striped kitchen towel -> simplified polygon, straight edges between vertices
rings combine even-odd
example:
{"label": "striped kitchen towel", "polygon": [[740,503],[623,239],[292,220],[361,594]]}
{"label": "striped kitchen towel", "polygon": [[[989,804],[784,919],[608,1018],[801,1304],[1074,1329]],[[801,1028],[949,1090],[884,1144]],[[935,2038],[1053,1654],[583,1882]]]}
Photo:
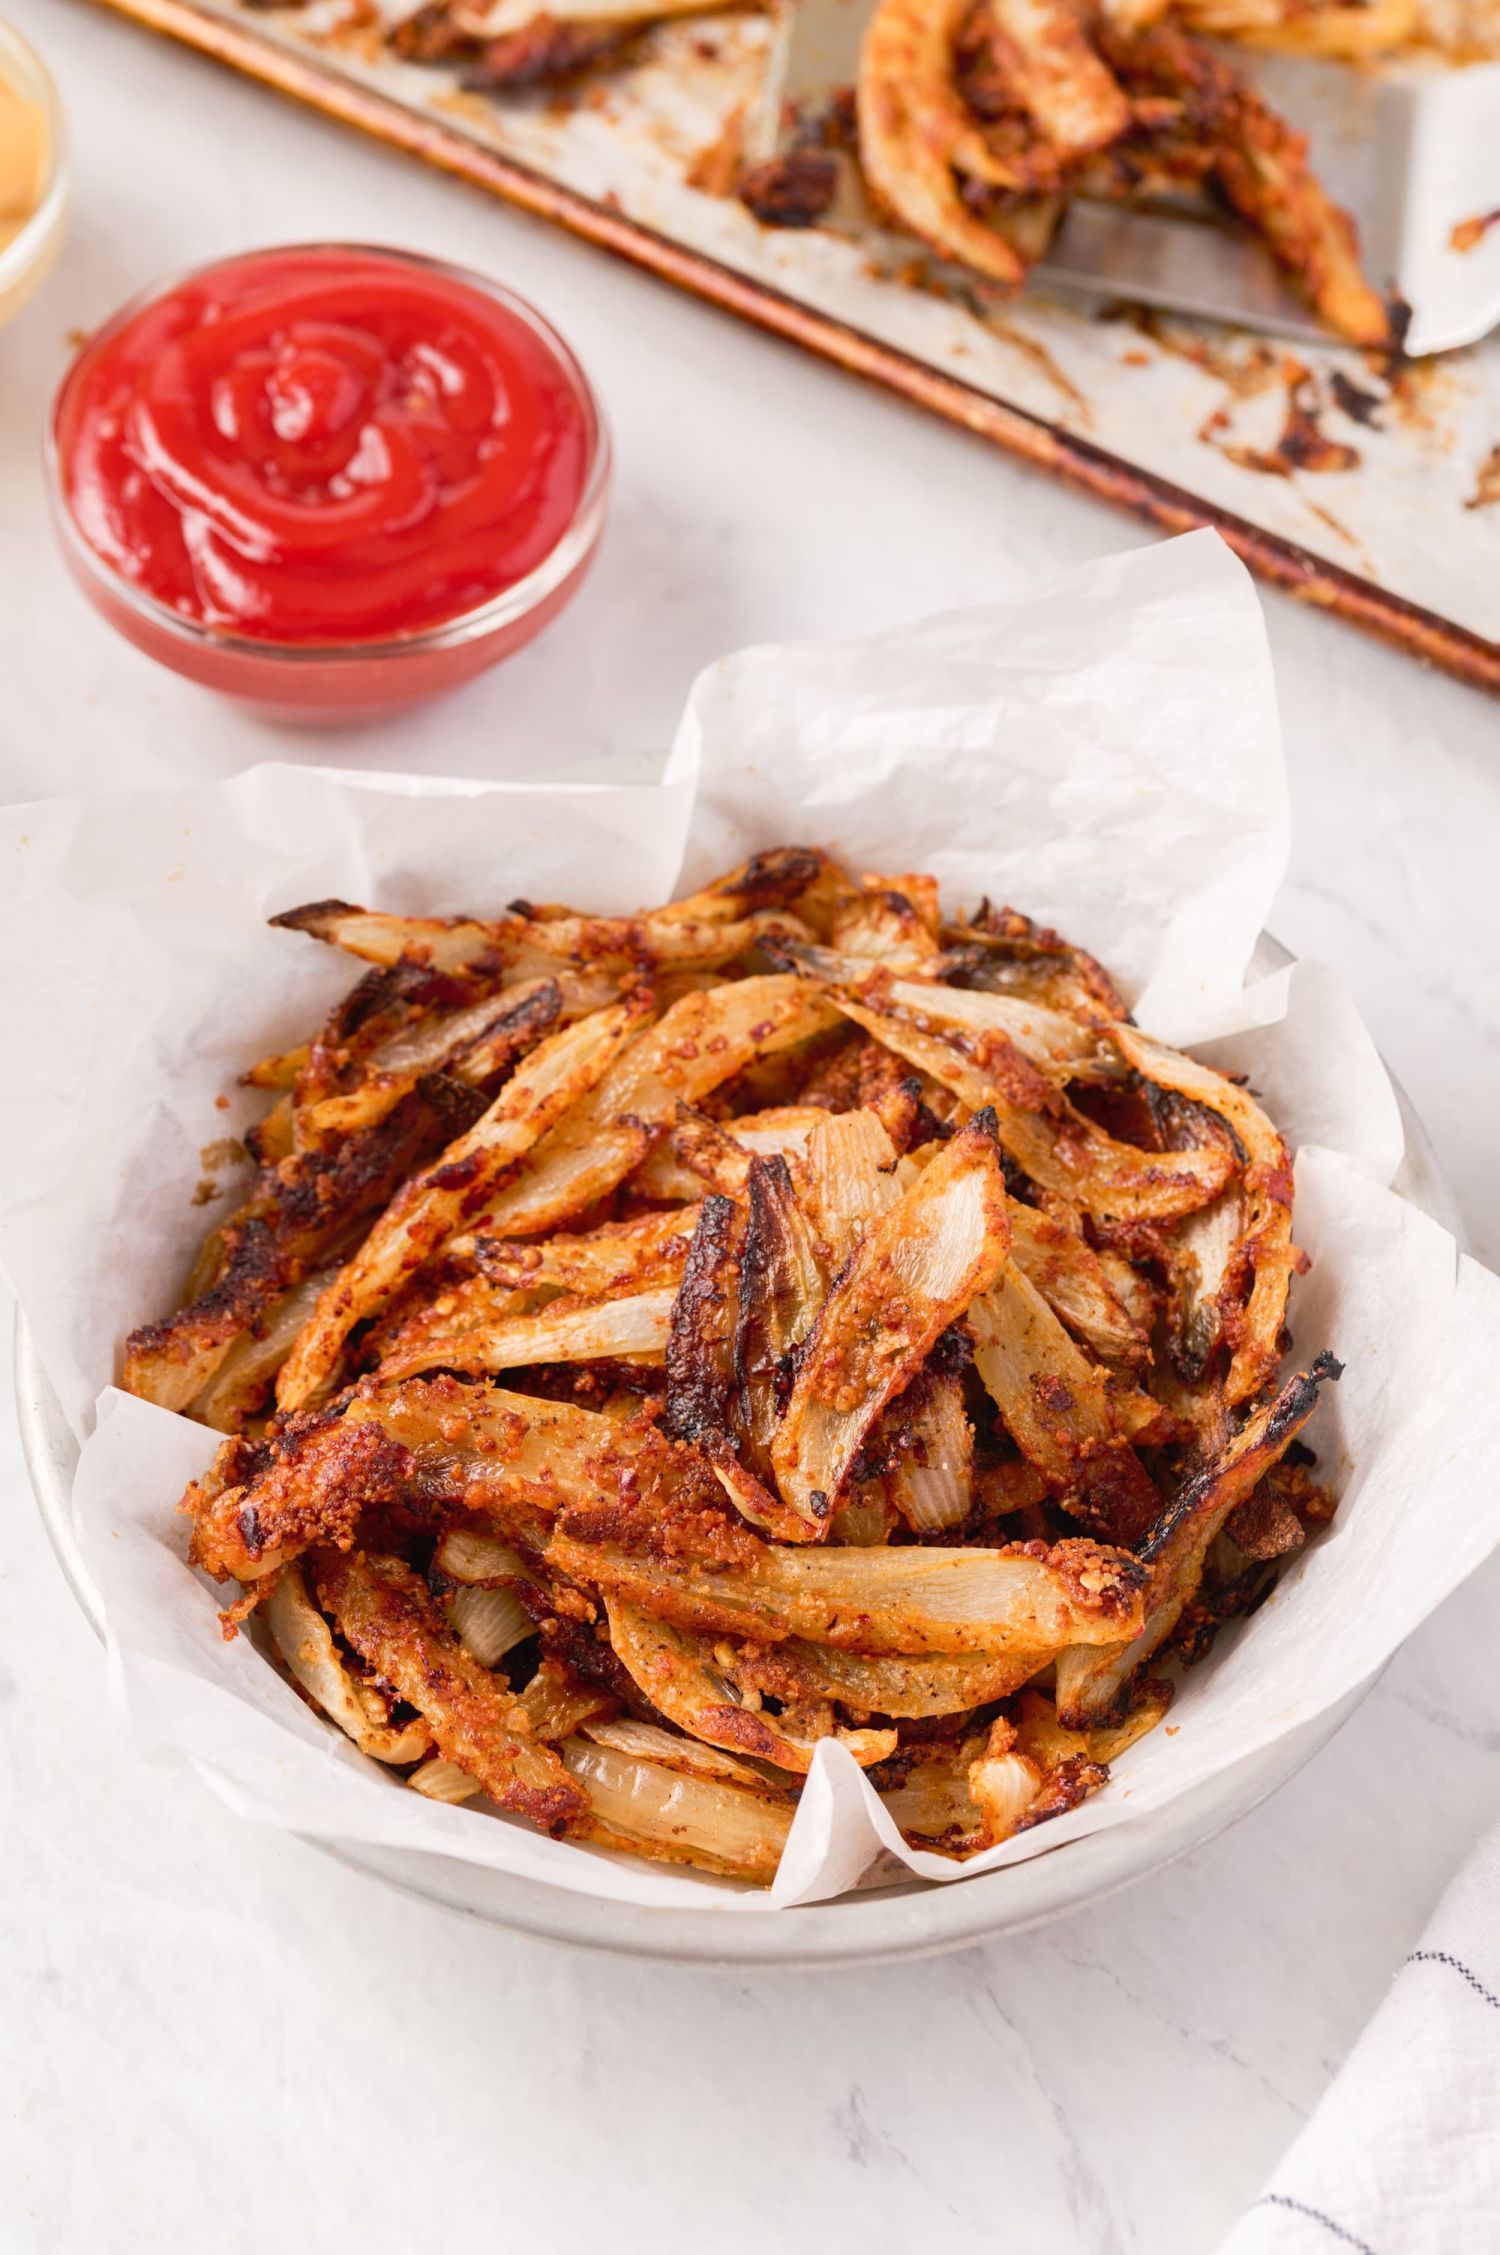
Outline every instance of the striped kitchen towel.
{"label": "striped kitchen towel", "polygon": [[1444,1895],[1426,1931],[1320,2104],[1262,2193],[1225,2242],[1223,2255],[1459,2255],[1500,2255],[1500,1831],[1499,1825],[1481,1841]]}

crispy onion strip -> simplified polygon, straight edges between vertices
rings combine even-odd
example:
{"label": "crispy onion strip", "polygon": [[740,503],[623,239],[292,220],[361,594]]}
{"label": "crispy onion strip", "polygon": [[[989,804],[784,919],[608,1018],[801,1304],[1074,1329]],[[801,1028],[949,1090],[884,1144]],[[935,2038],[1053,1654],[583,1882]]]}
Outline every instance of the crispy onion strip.
{"label": "crispy onion strip", "polygon": [[957,190],[955,169],[1004,188],[1016,184],[1013,169],[994,157],[960,95],[954,77],[954,41],[970,0],[880,0],[863,41],[856,93],[860,159],[867,183],[901,223],[944,255],[958,259],[1005,286],[1017,287],[1024,278],[1024,264],[1004,238],[967,209]]}
{"label": "crispy onion strip", "polygon": [[273,1642],[294,1679],[308,1695],[365,1754],[390,1765],[419,1761],[431,1748],[434,1739],[426,1721],[419,1717],[399,1728],[375,1719],[387,1704],[356,1681],[339,1653],[327,1621],[309,1596],[300,1566],[294,1565],[281,1574],[264,1610]]}
{"label": "crispy onion strip", "polygon": [[573,1826],[575,1836],[659,1860],[682,1863],[730,1877],[766,1885],[774,1875],[792,1823],[792,1807],[768,1791],[643,1759],[586,1738],[573,1738],[562,1747],[562,1758],[570,1777],[587,1802],[589,1816]]}
{"label": "crispy onion strip", "polygon": [[[1110,1033],[1126,1060],[1152,1082],[1206,1107],[1226,1123],[1246,1156],[1239,1187],[1242,1221],[1224,1265],[1218,1292],[1223,1328],[1233,1352],[1224,1392],[1233,1406],[1253,1397],[1273,1378],[1279,1361],[1289,1286],[1303,1262],[1292,1240],[1293,1166],[1284,1140],[1249,1093],[1206,1066],[1125,1025],[1115,1025]],[[1206,1227],[1189,1244],[1189,1252],[1206,1278],[1213,1276],[1213,1243]]]}
{"label": "crispy onion strip", "polygon": [[424,1717],[441,1755],[472,1775],[499,1806],[548,1827],[568,1825],[583,1813],[585,1798],[548,1746],[536,1742],[529,1719],[507,1687],[467,1653],[450,1631],[420,1578],[397,1558],[321,1552],[312,1567],[319,1596],[346,1639],[379,1676]]}
{"label": "crispy onion strip", "polygon": [[973,1496],[974,1432],[965,1412],[962,1381],[949,1373],[924,1372],[906,1395],[889,1405],[882,1422],[882,1435],[893,1459],[885,1476],[890,1498],[908,1526],[921,1535],[961,1526],[970,1511]]}
{"label": "crispy onion strip", "polygon": [[246,1418],[260,1409],[276,1375],[332,1279],[333,1271],[321,1269],[280,1297],[268,1312],[261,1327],[237,1338],[210,1380],[191,1404],[188,1412],[222,1433],[239,1432]]}
{"label": "crispy onion strip", "polygon": [[1040,140],[1063,161],[1102,150],[1126,132],[1131,123],[1131,104],[1089,40],[1079,10],[1068,0],[988,0],[989,12],[1005,43],[1009,89],[1018,105],[1030,116]]}
{"label": "crispy onion strip", "polygon": [[183,1506],[194,1518],[192,1558],[209,1573],[249,1585],[264,1579],[312,1545],[351,1543],[367,1503],[409,1491],[489,1516],[499,1529],[543,1542],[561,1506],[617,1508],[623,1482],[647,1502],[671,1491],[680,1470],[673,1451],[657,1436],[577,1406],[439,1378],[356,1395],[344,1409],[299,1420],[246,1457],[243,1443],[227,1442],[207,1479],[190,1487]]}
{"label": "crispy onion strip", "polygon": [[789,1722],[761,1709],[717,1663],[712,1641],[681,1630],[616,1597],[607,1601],[611,1641],[617,1655],[655,1709],[707,1744],[805,1774],[821,1737],[834,1737],[844,1744],[861,1766],[877,1762],[894,1751],[897,1739],[893,1730],[852,1730],[838,1726],[829,1714],[825,1729],[802,1735]]}
{"label": "crispy onion strip", "polygon": [[434,1368],[477,1374],[550,1363],[576,1363],[610,1357],[659,1364],[666,1346],[676,1289],[669,1287],[654,1292],[587,1303],[555,1302],[539,1314],[516,1316],[488,1325],[429,1336],[421,1342],[381,1357],[381,1377],[396,1379]]}
{"label": "crispy onion strip", "polygon": [[772,1642],[793,1636],[870,1654],[1051,1652],[1070,1642],[1113,1642],[1139,1630],[1144,1572],[1132,1558],[1086,1540],[1066,1540],[1046,1549],[835,1548],[764,1545],[747,1565],[712,1565],[640,1555],[614,1545],[574,1539],[563,1527],[548,1544],[548,1561],[570,1578],[625,1597],[657,1616],[687,1627]]}
{"label": "crispy onion strip", "polygon": [[782,1497],[815,1535],[822,1533],[857,1453],[883,1407],[915,1374],[939,1335],[993,1279],[1004,1261],[1009,1239],[1004,1188],[993,1139],[978,1122],[952,1138],[911,1189],[866,1233],[822,1307],[770,1452]]}
{"label": "crispy onion strip", "polygon": [[483,1274],[495,1284],[510,1289],[549,1289],[594,1301],[624,1291],[643,1292],[679,1281],[699,1212],[695,1205],[665,1214],[647,1214],[622,1223],[607,1223],[590,1232],[535,1239],[508,1240],[480,1237],[472,1241],[472,1254]]}
{"label": "crispy onion strip", "polygon": [[653,1141],[673,1123],[680,1103],[695,1104],[754,1060],[805,1039],[829,1023],[828,1010],[793,976],[757,976],[684,996],[623,1053],[592,1094],[540,1142],[514,1183],[494,1198],[482,1223],[486,1234],[521,1236],[551,1231],[613,1190],[645,1156]]}
{"label": "crispy onion strip", "polygon": [[1039,1189],[1104,1221],[1158,1219],[1194,1210],[1220,1191],[1234,1169],[1231,1153],[1215,1148],[1157,1154],[1123,1143],[1068,1107],[1056,1118],[1012,1101],[993,1065],[968,1056],[957,1044],[923,1031],[896,1014],[873,1010],[839,993],[829,996],[840,1012],[958,1096],[974,1112],[990,1107],[996,1112],[998,1142]]}
{"label": "crispy onion strip", "polygon": [[975,1340],[975,1366],[1019,1448],[1079,1516],[1110,1540],[1132,1548],[1143,1539],[1161,1512],[1161,1496],[1120,1429],[1117,1412],[1097,1370],[1089,1363],[1035,1287],[1013,1263],[1008,1263],[1000,1279],[971,1309],[970,1322]]}
{"label": "crispy onion strip", "polygon": [[[1123,1299],[1104,1264],[1076,1231],[1065,1227],[1054,1217],[1015,1202],[1011,1203],[1011,1262],[1100,1361],[1115,1367],[1138,1368],[1151,1360],[1149,1329]],[[1178,1227],[1188,1229],[1199,1219],[1194,1215]]]}
{"label": "crispy onion strip", "polygon": [[1318,1356],[1308,1371],[1290,1379],[1274,1399],[1252,1414],[1216,1460],[1188,1482],[1165,1514],[1143,1557],[1149,1574],[1145,1622],[1133,1638],[1120,1644],[1064,1651],[1057,1662],[1057,1710],[1063,1723],[1081,1730],[1113,1720],[1123,1703],[1132,1679],[1166,1640],[1198,1586],[1208,1548],[1234,1507],[1248,1496],[1305,1425],[1316,1406],[1322,1382],[1339,1377],[1342,1367],[1327,1354]]}
{"label": "crispy onion strip", "polygon": [[356,1323],[377,1314],[441,1243],[553,1125],[575,1110],[623,1050],[640,1018],[638,1006],[622,1003],[583,1020],[544,1041],[515,1072],[475,1127],[448,1147],[436,1164],[406,1184],[324,1296],[280,1373],[276,1395],[282,1411],[298,1410],[319,1399],[331,1385],[345,1340]]}

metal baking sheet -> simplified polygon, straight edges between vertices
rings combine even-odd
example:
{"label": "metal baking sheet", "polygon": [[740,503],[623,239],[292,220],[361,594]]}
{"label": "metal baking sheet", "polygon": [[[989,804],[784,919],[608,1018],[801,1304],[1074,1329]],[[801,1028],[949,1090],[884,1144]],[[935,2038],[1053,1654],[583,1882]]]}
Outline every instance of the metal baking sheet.
{"label": "metal baking sheet", "polygon": [[855,242],[817,230],[765,230],[726,192],[740,137],[761,93],[774,27],[760,14],[694,18],[651,33],[632,67],[561,97],[467,94],[451,70],[403,63],[384,46],[368,0],[325,0],[269,11],[229,0],[101,0],[124,14],[534,212],[955,422],[1045,471],[1169,530],[1213,524],[1262,578],[1478,685],[1500,693],[1500,338],[1437,359],[1392,367],[1338,344],[1293,346],[1118,306],[1089,309],[1035,292],[1002,303],[936,269],[910,246]]}

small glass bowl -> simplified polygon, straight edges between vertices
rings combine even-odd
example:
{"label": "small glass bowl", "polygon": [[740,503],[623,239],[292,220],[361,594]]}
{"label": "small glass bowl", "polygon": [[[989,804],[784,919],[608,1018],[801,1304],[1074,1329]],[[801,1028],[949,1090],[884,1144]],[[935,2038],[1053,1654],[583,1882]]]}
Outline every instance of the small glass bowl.
{"label": "small glass bowl", "polygon": [[187,618],[119,574],[85,540],[68,505],[62,466],[62,436],[72,392],[100,349],[157,298],[238,262],[219,260],[160,282],[131,300],[88,338],[58,389],[46,433],[47,484],[55,524],[71,574],[101,616],[137,648],[191,681],[299,722],[356,720],[423,701],[468,681],[531,642],[567,605],[593,561],[605,523],[612,479],[611,441],[598,402],[576,358],[560,335],[529,303],[477,271],[410,252],[343,243],[285,245],[290,250],[372,257],[442,276],[481,292],[527,324],[554,356],[575,392],[589,444],[584,484],[573,518],[553,549],[529,574],[484,602],[434,626],[364,641],[286,643],[253,637]]}
{"label": "small glass bowl", "polygon": [[0,327],[18,313],[51,269],[61,247],[68,199],[69,173],[66,129],[61,103],[53,80],[34,50],[9,26],[0,22],[0,80],[41,109],[46,127],[45,171],[39,199],[29,218],[0,252]]}

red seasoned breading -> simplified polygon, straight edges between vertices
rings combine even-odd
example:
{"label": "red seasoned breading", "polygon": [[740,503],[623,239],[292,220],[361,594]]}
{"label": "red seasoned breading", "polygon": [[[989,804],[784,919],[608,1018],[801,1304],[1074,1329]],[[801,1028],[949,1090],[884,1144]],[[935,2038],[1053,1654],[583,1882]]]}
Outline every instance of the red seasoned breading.
{"label": "red seasoned breading", "polygon": [[725,1507],[722,1491],[708,1464],[693,1448],[663,1442],[653,1477],[622,1476],[618,1501],[563,1502],[557,1517],[557,1531],[575,1543],[610,1546],[646,1559],[681,1560],[712,1566],[752,1566],[764,1547],[752,1532]]}
{"label": "red seasoned breading", "polygon": [[1303,1524],[1272,1478],[1267,1477],[1242,1504],[1238,1505],[1225,1522],[1225,1531],[1241,1552],[1251,1559],[1268,1560],[1285,1555],[1301,1547],[1305,1539]]}
{"label": "red seasoned breading", "polygon": [[283,1554],[295,1554],[316,1543],[347,1549],[367,1512],[389,1506],[413,1485],[414,1465],[410,1451],[373,1424],[318,1417],[308,1426],[287,1433],[270,1446],[271,1461],[250,1483],[211,1494],[197,1482],[189,1486],[180,1508],[195,1518],[189,1556],[215,1578],[259,1579],[273,1570]]}
{"label": "red seasoned breading", "polygon": [[[599,1691],[640,1720],[662,1723],[666,1721],[643,1695],[601,1632],[554,1607],[537,1623],[543,1647],[548,1657],[575,1677]],[[523,1592],[523,1601],[531,1608],[528,1594]]]}
{"label": "red seasoned breading", "polygon": [[342,1635],[378,1677],[424,1717],[443,1756],[474,1776],[497,1805],[558,1833],[585,1813],[588,1801],[547,1745],[534,1741],[529,1716],[506,1685],[463,1650],[419,1576],[398,1558],[319,1552],[311,1563],[319,1600],[332,1615]]}
{"label": "red seasoned breading", "polygon": [[799,1094],[798,1102],[836,1112],[879,1107],[883,1099],[894,1096],[912,1076],[909,1065],[866,1035],[857,1033],[817,1067]]}

